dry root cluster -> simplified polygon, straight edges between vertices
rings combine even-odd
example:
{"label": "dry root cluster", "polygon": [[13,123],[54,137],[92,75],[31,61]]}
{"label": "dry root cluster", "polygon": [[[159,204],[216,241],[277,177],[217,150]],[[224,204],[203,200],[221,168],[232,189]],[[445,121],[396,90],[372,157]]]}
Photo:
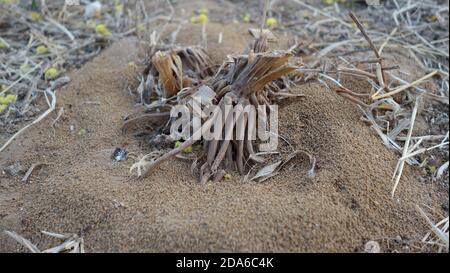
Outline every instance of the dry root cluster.
{"label": "dry root cluster", "polygon": [[[222,140],[201,140],[202,150],[194,160],[194,170],[199,165],[200,182],[204,183],[209,180],[218,181],[222,179],[227,170],[237,169],[240,174],[244,174],[247,166],[250,162],[263,163],[264,159],[258,154],[255,140],[249,138],[249,131],[256,127],[255,120],[262,121],[267,127],[269,122],[266,118],[273,110],[271,106],[279,99],[300,95],[293,94],[289,91],[294,83],[297,76],[298,61],[288,51],[269,51],[267,39],[264,35],[253,41],[248,50],[247,54],[231,56],[220,66],[214,66],[204,49],[200,47],[175,48],[163,51],[156,51],[151,58],[151,62],[147,69],[139,87],[138,92],[145,107],[127,119],[124,125],[124,130],[141,123],[159,123],[161,133],[166,132],[171,121],[170,116],[170,108],[177,104],[186,104],[192,113],[192,107],[188,102],[192,95],[201,88],[212,90],[214,94],[211,104],[217,106],[210,114],[202,117],[202,128],[192,134],[209,132],[215,128],[222,131]],[[140,162],[136,167],[141,175],[145,176],[163,162],[181,153],[199,141],[191,136],[180,145],[150,162]],[[251,105],[258,110],[256,119],[250,119],[245,111],[238,117],[234,116],[233,111],[221,111],[227,106],[240,106],[244,107]],[[265,111],[261,111],[257,106],[265,106]],[[238,131],[245,136],[236,137]]]}

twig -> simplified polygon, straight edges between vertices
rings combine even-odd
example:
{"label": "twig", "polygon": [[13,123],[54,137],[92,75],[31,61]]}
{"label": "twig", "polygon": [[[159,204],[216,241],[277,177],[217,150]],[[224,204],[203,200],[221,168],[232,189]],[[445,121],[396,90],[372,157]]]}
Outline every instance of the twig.
{"label": "twig", "polygon": [[[410,143],[413,130],[415,121],[417,115],[419,103],[420,101],[420,97],[417,97],[414,108],[412,114],[410,126],[405,143],[403,148],[403,152],[402,157],[405,157],[408,153],[409,145]],[[395,193],[395,192],[399,183],[403,170],[405,162],[404,160],[399,160],[395,171],[394,173],[393,180],[395,179],[395,181],[393,189],[391,194],[393,198]]]}
{"label": "twig", "polygon": [[21,129],[16,133],[0,148],[0,152],[2,152],[15,138],[21,134],[26,130],[32,126],[38,123],[42,120],[52,112],[53,112],[56,106],[56,95],[50,89],[48,89],[44,91],[50,94],[52,98],[51,104],[50,108],[35,120]]}
{"label": "twig", "polygon": [[64,113],[64,109],[62,106],[58,112],[57,116],[53,121],[51,124],[51,127],[54,128],[54,127],[59,120],[62,116]]}
{"label": "twig", "polygon": [[269,4],[270,0],[265,0],[264,5],[262,21],[260,27],[260,31],[261,35],[263,32],[263,28],[264,30],[267,14],[269,8]]}
{"label": "twig", "polygon": [[380,55],[376,47],[366,32],[364,28],[355,15],[351,12],[349,12],[349,15],[351,18],[353,20],[360,31],[361,33],[369,44],[369,45],[375,54],[378,59],[381,59]]}
{"label": "twig", "polygon": [[28,240],[17,234],[16,232],[4,231],[5,233],[6,234],[27,248],[33,253],[40,253],[41,251],[33,244]]}
{"label": "twig", "polygon": [[437,74],[439,72],[436,70],[419,79],[411,83],[401,86],[396,89],[384,94],[378,95],[372,97],[372,100],[375,100],[384,98],[389,97],[396,94],[401,92],[411,87],[413,87],[430,78]]}
{"label": "twig", "polygon": [[398,28],[397,27],[392,30],[392,31],[380,47],[378,51],[378,54],[381,56],[383,50],[389,41],[395,34],[397,32]]}
{"label": "twig", "polygon": [[75,39],[75,38],[71,32],[65,27],[53,19],[49,17],[45,18],[52,24],[54,25],[61,30],[68,36],[71,41],[74,41]]}
{"label": "twig", "polygon": [[45,235],[66,241],[59,245],[55,247],[41,251],[33,244],[28,240],[14,232],[5,231],[5,235],[6,234],[15,240],[19,243],[26,247],[33,253],[61,253],[65,252],[74,253],[84,253],[84,240],[75,234],[71,235],[66,235],[42,231],[40,232]]}
{"label": "twig", "polygon": [[426,221],[430,226],[432,231],[436,234],[436,235],[444,244],[447,249],[449,248],[449,240],[448,235],[444,233],[438,228],[436,226],[429,218],[421,208],[417,205],[416,204],[416,208],[417,210],[420,214]]}
{"label": "twig", "polygon": [[25,74],[21,75],[21,77],[9,86],[4,90],[0,92],[0,96],[1,95],[5,93],[15,85],[21,81],[24,78],[34,71],[42,65],[42,62],[41,62],[27,72]]}
{"label": "twig", "polygon": [[32,165],[28,170],[22,179],[21,182],[27,182],[34,169],[39,166],[45,165],[45,163],[38,163],[36,164],[32,164]]}

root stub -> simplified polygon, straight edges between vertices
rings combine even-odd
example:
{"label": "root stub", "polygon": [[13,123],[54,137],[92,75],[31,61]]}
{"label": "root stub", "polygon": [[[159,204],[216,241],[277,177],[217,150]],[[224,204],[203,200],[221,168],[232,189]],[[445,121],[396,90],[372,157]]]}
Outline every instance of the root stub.
{"label": "root stub", "polygon": [[[197,155],[196,163],[201,166],[198,170],[200,177],[200,182],[215,181],[221,180],[226,174],[225,170],[236,169],[242,176],[250,163],[260,163],[264,162],[255,149],[257,142],[252,136],[255,132],[257,121],[267,134],[267,129],[272,125],[267,118],[274,111],[271,104],[278,99],[296,96],[289,92],[289,87],[296,75],[297,67],[291,64],[293,58],[289,52],[281,51],[268,51],[267,41],[265,37],[260,37],[252,43],[248,54],[233,56],[231,60],[225,62],[214,72],[209,58],[204,50],[197,48],[188,48],[155,53],[152,63],[147,71],[152,80],[158,82],[140,92],[148,92],[143,97],[155,94],[166,99],[163,104],[150,104],[145,115],[140,116],[143,121],[165,115],[160,113],[163,107],[181,104],[188,107],[192,117],[196,113],[189,101],[201,86],[206,86],[215,92],[209,106],[215,106],[211,114],[202,117],[202,126],[180,145],[154,160],[146,163],[142,176],[146,176],[163,162],[176,156],[198,142],[203,148]],[[210,140],[205,139],[197,140],[193,136],[199,135],[203,136],[213,130],[216,138]],[[183,75],[187,75],[192,83],[198,83],[190,86],[184,85]],[[245,110],[248,105],[257,110],[254,116]],[[192,118],[189,127],[194,127]],[[154,111],[153,115],[147,112]],[[154,90],[158,88],[163,90]]]}

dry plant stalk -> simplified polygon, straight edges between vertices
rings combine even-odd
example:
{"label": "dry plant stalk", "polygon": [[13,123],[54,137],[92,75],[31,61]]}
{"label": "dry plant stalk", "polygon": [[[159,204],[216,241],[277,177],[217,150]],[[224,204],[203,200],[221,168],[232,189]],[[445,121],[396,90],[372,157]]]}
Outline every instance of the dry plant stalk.
{"label": "dry plant stalk", "polygon": [[[197,142],[194,136],[202,135],[214,128],[221,133],[222,140],[202,140],[204,151],[196,162],[202,163],[199,169],[201,184],[209,180],[218,181],[222,179],[225,173],[225,169],[236,167],[240,174],[244,174],[246,162],[250,161],[261,163],[265,161],[257,155],[254,146],[254,140],[249,139],[249,131],[255,128],[255,121],[244,111],[234,116],[234,111],[222,111],[227,109],[235,109],[236,105],[242,109],[250,105],[258,109],[258,106],[266,106],[266,112],[258,111],[256,119],[263,119],[267,127],[267,122],[264,118],[272,112],[271,104],[276,98],[294,97],[299,96],[288,92],[282,87],[290,86],[290,81],[287,76],[295,71],[299,67],[289,64],[292,56],[288,51],[269,52],[266,35],[261,35],[250,44],[248,54],[233,56],[219,67],[217,71],[213,71],[209,57],[203,49],[191,47],[174,49],[164,53],[158,52],[153,56],[151,66],[148,70],[149,76],[156,80],[166,90],[160,94],[166,94],[170,105],[170,96],[177,96],[176,103],[183,103],[201,88],[208,88],[215,93],[212,104],[218,107],[207,117],[203,117],[202,128],[195,132],[178,147],[157,158],[152,157],[152,161],[139,163],[139,176],[146,176],[163,162],[177,155]],[[161,107],[149,108],[153,113],[145,113],[151,119],[161,116]],[[184,96],[184,100],[180,100],[180,96]],[[241,136],[237,138],[238,131]],[[192,122],[188,125],[193,127]]]}
{"label": "dry plant stalk", "polygon": [[[216,94],[214,101],[218,101],[218,109],[223,109],[227,106],[234,106],[239,105],[243,107],[250,104],[256,107],[260,105],[267,105],[270,112],[269,98],[263,88],[269,83],[295,70],[295,67],[289,66],[288,62],[290,55],[285,53],[280,54],[257,54],[239,57],[225,67],[213,81],[211,85]],[[234,161],[240,174],[244,174],[244,162],[250,159],[261,162],[261,159],[255,153],[252,141],[245,136],[245,140],[232,140],[238,128],[247,128],[245,131],[251,130],[255,124],[247,124],[248,116],[244,115],[234,119],[233,112],[226,113],[226,116],[219,118],[219,111],[215,111],[211,117],[204,122],[201,133],[207,132],[214,126],[218,126],[217,122],[222,122],[221,126],[223,131],[224,136],[226,132],[225,140],[213,140],[205,142],[206,152],[206,160],[200,169],[200,181],[203,183],[211,179],[216,181],[221,179],[224,173],[223,166],[220,166],[224,160],[228,163]],[[178,154],[196,142],[198,142],[192,137],[178,147],[149,164],[144,175],[148,174],[156,167],[166,160]]]}
{"label": "dry plant stalk", "polygon": [[436,224],[432,221],[422,209],[416,204],[416,209],[422,217],[427,223],[430,227],[432,232],[435,236],[437,240],[432,239],[431,233],[429,233],[421,240],[426,243],[439,246],[439,252],[445,251],[448,252],[449,246],[449,236],[448,232],[449,226],[449,218],[447,217],[438,223]]}
{"label": "dry plant stalk", "polygon": [[[154,53],[151,59],[151,63],[144,73],[148,77],[141,82],[142,88],[139,92],[144,103],[144,98],[164,99],[168,99],[177,95],[184,88],[189,87],[212,74],[211,65],[211,60],[202,47],[177,47],[167,50],[159,50]],[[152,48],[150,53],[158,49]]]}
{"label": "dry plant stalk", "polygon": [[164,91],[161,95],[164,98],[168,98],[174,96],[177,92],[183,88],[183,84],[182,65],[180,57],[176,53],[172,51],[168,52],[163,52],[159,51],[155,53],[152,59],[152,63],[157,71],[160,80]]}
{"label": "dry plant stalk", "polygon": [[60,234],[44,231],[40,231],[45,235],[59,239],[65,241],[59,245],[42,251],[35,245],[28,240],[21,236],[15,232],[8,231],[4,231],[6,235],[10,236],[11,238],[15,240],[26,248],[33,253],[85,253],[84,244],[84,240],[75,234]]}

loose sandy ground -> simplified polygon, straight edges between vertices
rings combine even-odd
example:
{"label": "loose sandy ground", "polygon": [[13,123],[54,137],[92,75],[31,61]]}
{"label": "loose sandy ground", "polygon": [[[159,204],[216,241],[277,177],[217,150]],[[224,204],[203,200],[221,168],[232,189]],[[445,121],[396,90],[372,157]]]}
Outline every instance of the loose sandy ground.
{"label": "loose sandy ground", "polygon": [[[134,110],[134,99],[125,88],[127,83],[136,85],[137,72],[127,64],[132,61],[138,62],[138,50],[135,39],[129,37],[114,44],[99,56],[79,70],[71,73],[72,82],[57,92],[58,108],[64,107],[65,113],[53,131],[50,125],[56,113],[17,139],[0,157],[1,169],[17,161],[27,168],[34,163],[47,163],[40,170],[34,173],[27,184],[19,182],[21,178],[0,174],[0,230],[11,230],[17,232],[43,248],[54,246],[57,242],[39,234],[40,230],[64,233],[76,233],[84,238],[87,252],[147,252],[184,251],[193,252],[216,251],[334,252],[343,251],[361,251],[368,240],[376,240],[381,243],[383,251],[419,251],[413,247],[429,229],[414,209],[415,203],[439,208],[442,195],[418,181],[416,172],[407,166],[394,200],[389,196],[392,188],[391,177],[398,157],[386,148],[372,130],[360,120],[361,114],[354,105],[319,85],[312,83],[303,85],[296,92],[306,94],[305,98],[283,102],[280,108],[280,133],[297,149],[309,149],[317,158],[317,176],[312,179],[306,177],[306,158],[296,160],[297,166],[263,183],[241,182],[237,174],[231,181],[199,185],[189,170],[190,164],[181,160],[174,160],[166,163],[149,177],[141,180],[129,177],[128,170],[134,160],[116,164],[109,158],[114,147],[122,147],[140,155],[149,150],[143,143],[121,132],[122,119]],[[225,27],[212,23],[209,28],[210,46],[214,60],[219,61],[228,53],[241,52],[250,41],[245,27]],[[1,233],[0,238],[0,251],[25,251],[17,243]],[[179,42],[187,44],[198,43],[200,36],[195,28],[192,32],[184,31],[180,33]],[[347,82],[353,89],[364,88],[364,84],[357,80]],[[216,37],[219,29],[223,32],[223,44],[218,46]],[[403,238],[400,243],[390,239],[397,236]],[[86,135],[79,135],[80,128],[86,130]],[[283,141],[281,149],[288,149]]]}

